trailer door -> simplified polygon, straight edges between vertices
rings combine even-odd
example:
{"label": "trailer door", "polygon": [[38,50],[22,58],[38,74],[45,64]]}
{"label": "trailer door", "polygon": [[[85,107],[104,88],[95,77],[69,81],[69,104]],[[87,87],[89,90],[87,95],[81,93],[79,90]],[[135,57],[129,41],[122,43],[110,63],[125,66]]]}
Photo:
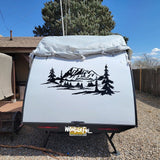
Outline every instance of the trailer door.
{"label": "trailer door", "polygon": [[73,121],[82,121],[89,124],[100,124],[123,125],[136,125],[136,118],[134,98],[133,88],[130,68],[127,62],[126,57],[126,53],[115,56],[101,56],[89,58],[83,61],[75,60],[66,60],[50,57],[51,58],[35,57],[31,69],[27,87],[24,104],[23,122],[30,123],[70,123]]}

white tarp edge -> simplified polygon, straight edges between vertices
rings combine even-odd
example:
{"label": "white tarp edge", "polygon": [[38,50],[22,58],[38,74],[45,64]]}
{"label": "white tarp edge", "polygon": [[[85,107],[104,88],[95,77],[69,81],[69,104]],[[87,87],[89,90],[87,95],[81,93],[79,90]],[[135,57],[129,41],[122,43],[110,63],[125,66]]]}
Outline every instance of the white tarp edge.
{"label": "white tarp edge", "polygon": [[12,88],[11,78],[12,68],[12,57],[4,54],[0,53],[0,100],[4,99],[13,95]]}
{"label": "white tarp edge", "polygon": [[50,56],[57,57],[67,59],[84,59],[89,56],[94,55],[98,55],[102,54],[107,55],[115,55],[125,51],[127,51],[130,60],[132,52],[131,49],[126,45],[125,41],[122,36],[118,35],[110,35],[108,36],[51,36],[43,38],[40,42],[35,50],[30,54],[31,59],[34,55],[42,57],[52,57]]}

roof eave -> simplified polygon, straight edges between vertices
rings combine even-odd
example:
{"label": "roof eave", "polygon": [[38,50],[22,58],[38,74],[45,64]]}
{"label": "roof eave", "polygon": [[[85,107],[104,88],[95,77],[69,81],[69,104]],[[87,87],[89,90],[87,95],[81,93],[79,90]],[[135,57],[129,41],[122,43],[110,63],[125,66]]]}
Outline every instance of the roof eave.
{"label": "roof eave", "polygon": [[9,54],[18,53],[30,53],[35,49],[37,48],[35,47],[0,47],[0,52],[5,53],[11,53]]}

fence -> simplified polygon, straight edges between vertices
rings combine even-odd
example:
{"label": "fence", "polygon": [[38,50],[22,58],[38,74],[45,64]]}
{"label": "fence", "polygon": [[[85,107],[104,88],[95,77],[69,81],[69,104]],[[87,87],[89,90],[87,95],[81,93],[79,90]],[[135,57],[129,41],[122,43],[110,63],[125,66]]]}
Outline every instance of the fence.
{"label": "fence", "polygon": [[160,96],[160,68],[156,69],[135,69],[133,70],[133,74],[135,86],[136,89],[141,91],[149,93],[155,96]]}

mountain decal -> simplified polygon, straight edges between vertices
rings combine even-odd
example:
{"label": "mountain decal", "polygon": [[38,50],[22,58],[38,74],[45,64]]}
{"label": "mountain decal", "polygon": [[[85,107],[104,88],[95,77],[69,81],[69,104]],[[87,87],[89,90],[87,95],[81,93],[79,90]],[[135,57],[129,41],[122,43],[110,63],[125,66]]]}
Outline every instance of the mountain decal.
{"label": "mountain decal", "polygon": [[86,70],[82,68],[80,68],[72,67],[71,69],[64,74],[63,78],[69,81],[74,81],[89,80],[93,80],[97,77],[99,77],[99,75],[95,72],[91,70],[91,71]]}
{"label": "mountain decal", "polygon": [[114,88],[113,84],[115,83],[113,81],[109,79],[108,67],[109,66],[105,65],[104,74],[102,75],[97,74],[95,71],[91,70],[87,70],[83,68],[79,68],[75,67],[70,68],[67,72],[63,73],[62,69],[61,72],[59,76],[56,75],[54,70],[52,67],[50,70],[50,74],[49,72],[48,78],[46,83],[43,83],[43,85],[48,84],[52,84],[52,86],[48,88],[56,88],[59,90],[73,90],[73,91],[72,95],[76,95],[81,94],[86,95],[84,94],[102,95],[110,95],[115,94]]}

